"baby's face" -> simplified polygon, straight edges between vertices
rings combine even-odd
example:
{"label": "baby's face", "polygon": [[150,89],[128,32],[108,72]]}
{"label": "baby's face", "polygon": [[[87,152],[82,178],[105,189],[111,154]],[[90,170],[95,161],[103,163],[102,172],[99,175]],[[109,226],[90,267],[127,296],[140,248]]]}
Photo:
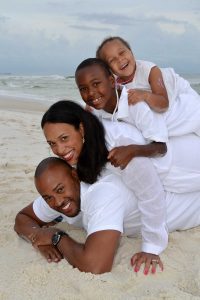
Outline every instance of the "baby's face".
{"label": "baby's face", "polygon": [[115,85],[115,81],[113,76],[106,74],[105,70],[101,66],[94,64],[95,65],[88,66],[81,69],[76,73],[76,82],[80,92],[81,96],[85,103],[94,108],[98,110],[102,109],[112,113],[112,107],[115,106],[116,102]]}
{"label": "baby's face", "polygon": [[110,41],[105,44],[101,50],[100,54],[101,58],[102,59],[108,64],[113,73],[117,76],[126,80],[127,79],[133,75],[135,70],[135,59],[130,49],[119,40],[115,39],[117,40]]}

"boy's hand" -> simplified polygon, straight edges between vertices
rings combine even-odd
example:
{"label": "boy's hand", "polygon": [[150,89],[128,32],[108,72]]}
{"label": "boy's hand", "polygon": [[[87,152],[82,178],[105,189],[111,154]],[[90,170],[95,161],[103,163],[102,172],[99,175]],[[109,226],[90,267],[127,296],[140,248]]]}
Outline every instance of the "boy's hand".
{"label": "boy's hand", "polygon": [[112,165],[116,167],[120,167],[123,170],[128,164],[133,157],[137,155],[135,155],[134,146],[136,145],[129,145],[127,146],[121,146],[113,148],[109,153],[108,157],[107,157],[110,161]]}

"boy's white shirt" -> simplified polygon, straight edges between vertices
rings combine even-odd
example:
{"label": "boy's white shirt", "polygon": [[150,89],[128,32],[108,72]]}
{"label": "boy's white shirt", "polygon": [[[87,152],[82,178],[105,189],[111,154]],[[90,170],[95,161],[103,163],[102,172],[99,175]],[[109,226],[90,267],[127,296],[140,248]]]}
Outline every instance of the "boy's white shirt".
{"label": "boy's white shirt", "polygon": [[162,114],[152,111],[148,105],[144,102],[140,102],[134,105],[128,105],[128,95],[126,87],[123,87],[119,100],[118,107],[117,111],[113,114],[108,113],[103,110],[93,110],[94,114],[98,116],[101,119],[108,119],[112,121],[122,121],[129,124],[134,125],[140,131],[147,142],[151,142],[153,141],[158,142],[162,142],[166,143],[168,140],[168,133],[166,125]]}

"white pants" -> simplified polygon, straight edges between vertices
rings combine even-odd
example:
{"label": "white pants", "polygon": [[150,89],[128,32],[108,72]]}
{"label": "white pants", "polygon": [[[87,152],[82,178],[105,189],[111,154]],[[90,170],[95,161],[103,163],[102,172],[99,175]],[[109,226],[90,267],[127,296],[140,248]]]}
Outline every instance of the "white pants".
{"label": "white pants", "polygon": [[161,180],[163,184],[165,190],[171,192],[180,193],[200,191],[200,137],[194,134],[189,134],[191,135],[187,135],[179,137],[174,137],[170,138],[170,142],[172,157],[171,166],[169,170]]}

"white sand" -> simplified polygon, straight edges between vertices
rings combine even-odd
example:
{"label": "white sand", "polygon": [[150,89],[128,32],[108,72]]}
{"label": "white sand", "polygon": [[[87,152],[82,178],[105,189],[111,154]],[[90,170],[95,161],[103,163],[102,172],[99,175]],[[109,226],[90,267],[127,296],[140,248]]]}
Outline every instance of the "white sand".
{"label": "white sand", "polygon": [[[133,271],[129,263],[131,255],[139,250],[140,240],[123,237],[117,253],[112,272],[101,275],[86,274],[74,269],[64,260],[57,264],[48,264],[32,246],[18,237],[13,228],[15,216],[18,211],[33,200],[37,195],[33,182],[34,169],[41,159],[50,155],[40,127],[40,121],[46,105],[40,106],[23,102],[17,104],[11,101],[1,99],[0,104],[0,147],[1,166],[0,181],[0,193],[1,213],[0,222],[1,227],[0,244],[0,299],[12,300],[33,299],[49,300],[72,299],[116,299],[154,299],[200,299],[200,227],[183,232],[176,232],[170,235],[169,246],[162,256],[165,268],[163,272],[146,276],[140,272],[137,276]],[[67,229],[71,236],[80,241],[84,241],[85,237],[84,231],[61,225]],[[36,111],[29,113],[27,109]]]}

